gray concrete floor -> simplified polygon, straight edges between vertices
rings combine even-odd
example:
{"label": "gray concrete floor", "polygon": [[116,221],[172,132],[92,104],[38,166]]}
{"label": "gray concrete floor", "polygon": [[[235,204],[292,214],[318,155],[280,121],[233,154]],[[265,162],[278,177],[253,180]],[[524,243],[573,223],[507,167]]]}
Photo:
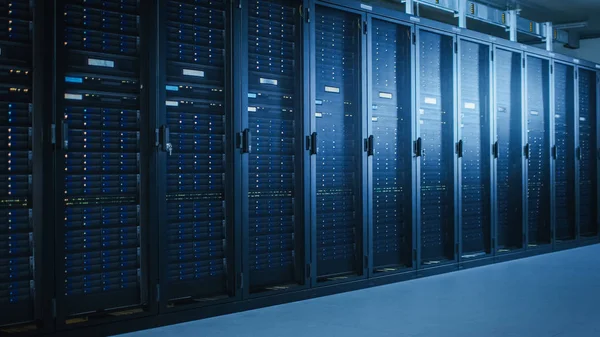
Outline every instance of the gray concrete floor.
{"label": "gray concrete floor", "polygon": [[391,337],[485,337],[489,336],[508,337],[600,337],[600,244],[576,249],[389,285],[245,312],[128,334],[122,337],[184,337],[199,336],[222,337],[244,336],[263,337],[352,337],[356,336]]}

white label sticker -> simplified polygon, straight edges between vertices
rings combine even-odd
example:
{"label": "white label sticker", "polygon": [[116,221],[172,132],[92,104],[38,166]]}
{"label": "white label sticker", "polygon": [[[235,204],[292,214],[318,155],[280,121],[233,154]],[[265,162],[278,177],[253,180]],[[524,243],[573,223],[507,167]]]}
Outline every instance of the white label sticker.
{"label": "white label sticker", "polygon": [[490,36],[489,35],[489,40],[491,41],[495,41],[498,39],[496,37]]}
{"label": "white label sticker", "polygon": [[372,6],[364,4],[361,4],[361,8],[367,10],[371,11],[372,10]]}
{"label": "white label sticker", "polygon": [[586,118],[584,117],[580,117],[580,121],[581,121],[585,122],[586,120]]}
{"label": "white label sticker", "polygon": [[80,94],[73,94],[65,93],[64,98],[70,100],[82,100],[83,98],[84,97]]}
{"label": "white label sticker", "polygon": [[274,79],[272,79],[260,78],[260,84],[266,84],[273,85],[277,86],[278,85],[278,81]]}
{"label": "white label sticker", "polygon": [[420,18],[411,16],[410,19],[410,20],[415,22],[419,22],[421,21]]}
{"label": "white label sticker", "polygon": [[378,121],[378,117],[372,117],[372,122],[377,122]]}
{"label": "white label sticker", "polygon": [[320,112],[316,112],[315,115],[316,118],[320,118],[323,117],[322,113]]}
{"label": "white label sticker", "polygon": [[464,106],[466,108],[464,109],[469,109],[474,110],[476,108],[476,104],[474,103],[466,102]]}
{"label": "white label sticker", "polygon": [[189,69],[183,69],[182,72],[183,75],[186,76],[201,77],[205,77],[205,75],[204,71],[195,70]]}
{"label": "white label sticker", "polygon": [[316,101],[315,99],[315,104],[318,105],[322,105],[323,103],[323,101],[318,99]]}
{"label": "white label sticker", "polygon": [[424,121],[423,120],[419,120],[420,125],[421,124],[424,124]]}
{"label": "white label sticker", "polygon": [[452,30],[455,32],[460,33],[461,31],[461,29],[457,27],[452,27]]}
{"label": "white label sticker", "polygon": [[430,97],[426,97],[424,101],[427,104],[436,105],[437,103],[437,99],[435,98]]}
{"label": "white label sticker", "polygon": [[381,92],[380,91],[379,96],[380,98],[391,99],[392,99],[393,95],[391,93]]}
{"label": "white label sticker", "polygon": [[549,53],[550,58],[551,57],[555,57],[557,55],[554,53]]}
{"label": "white label sticker", "polygon": [[166,106],[178,107],[179,106],[179,102],[175,101],[166,101]]}
{"label": "white label sticker", "polygon": [[561,115],[559,114],[555,114],[555,118],[558,118],[556,119],[561,118]]}
{"label": "white label sticker", "polygon": [[573,62],[577,64],[581,63],[580,62],[580,60],[578,59],[573,59]]}
{"label": "white label sticker", "polygon": [[114,68],[114,61],[89,58],[88,59],[88,65],[93,66],[105,67],[110,68]]}
{"label": "white label sticker", "polygon": [[598,69],[600,69],[600,64],[596,64],[595,67]]}
{"label": "white label sticker", "polygon": [[378,110],[378,105],[374,105],[376,104],[372,105],[372,109],[374,110]]}
{"label": "white label sticker", "polygon": [[257,108],[255,107],[248,107],[248,112],[256,112],[257,110]]}
{"label": "white label sticker", "polygon": [[521,48],[525,50],[526,50],[529,48],[525,45],[521,45]]}
{"label": "white label sticker", "polygon": [[508,111],[507,110],[505,107],[498,107],[497,111],[500,112],[504,113]]}
{"label": "white label sticker", "polygon": [[248,98],[257,98],[257,94],[253,93],[248,93]]}
{"label": "white label sticker", "polygon": [[539,115],[539,112],[537,111],[532,111],[534,110],[530,111],[531,116],[532,115],[536,115],[535,116]]}
{"label": "white label sticker", "polygon": [[425,110],[423,109],[419,109],[419,113],[423,115],[425,114]]}
{"label": "white label sticker", "polygon": [[340,88],[337,87],[325,86],[325,90],[326,92],[335,93],[340,93]]}

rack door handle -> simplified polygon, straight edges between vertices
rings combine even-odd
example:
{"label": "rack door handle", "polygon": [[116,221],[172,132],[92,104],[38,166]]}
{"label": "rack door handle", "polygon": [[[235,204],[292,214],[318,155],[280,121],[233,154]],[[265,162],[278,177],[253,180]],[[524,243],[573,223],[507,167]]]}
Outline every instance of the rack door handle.
{"label": "rack door handle", "polygon": [[370,156],[374,156],[374,136],[372,135],[370,135],[367,140],[367,155]]}
{"label": "rack door handle", "polygon": [[415,157],[421,157],[422,155],[422,139],[420,136],[414,143],[414,145],[413,145]]}
{"label": "rack door handle", "polygon": [[161,128],[162,146],[162,150],[170,155],[172,155],[173,147],[171,142],[170,141],[170,131],[168,126],[162,126]]}
{"label": "rack door handle", "polygon": [[458,158],[462,158],[463,156],[463,149],[464,145],[463,140],[459,140],[456,146],[456,151]]}
{"label": "rack door handle", "polygon": [[499,156],[499,143],[500,142],[496,141],[493,146],[493,156],[496,160]]}
{"label": "rack door handle", "polygon": [[524,155],[526,159],[530,159],[530,147],[531,147],[529,143],[525,145],[524,150]]}
{"label": "rack door handle", "polygon": [[63,120],[61,123],[62,141],[62,147],[64,151],[69,150],[69,126],[67,122],[68,121]]}
{"label": "rack door handle", "polygon": [[555,161],[557,158],[557,145],[554,145],[552,148],[552,157]]}

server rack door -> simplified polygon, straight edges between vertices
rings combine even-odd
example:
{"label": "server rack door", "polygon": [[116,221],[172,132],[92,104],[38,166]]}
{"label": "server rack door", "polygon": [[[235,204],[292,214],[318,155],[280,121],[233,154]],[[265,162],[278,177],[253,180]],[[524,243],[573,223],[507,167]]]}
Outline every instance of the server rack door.
{"label": "server rack door", "polygon": [[497,210],[496,219],[496,235],[498,253],[506,252],[517,249],[523,248],[523,171],[522,108],[522,75],[522,53],[496,48],[495,53],[495,116],[496,138],[494,145],[494,155],[496,159],[496,206]]}
{"label": "server rack door", "polygon": [[577,151],[577,155],[579,163],[579,212],[580,235],[583,237],[593,237],[598,235],[597,214],[597,157],[598,153],[596,142],[597,133],[596,129],[597,115],[597,85],[596,72],[587,69],[579,68],[579,145]]}
{"label": "server rack door", "polygon": [[490,46],[467,40],[460,40],[459,51],[459,91],[460,139],[458,147],[458,155],[461,159],[461,225],[461,258],[467,259],[480,257],[491,253],[491,147],[490,80]]}
{"label": "server rack door", "polygon": [[1,189],[0,196],[0,326],[32,321],[35,317],[35,285],[34,247],[39,245],[34,239],[33,207],[32,192],[33,155],[32,136],[33,119],[32,94],[33,56],[31,27],[33,16],[30,0],[2,2],[0,6],[0,20],[3,26],[0,37],[0,132],[2,139],[0,143],[0,157],[2,161],[0,168]]}
{"label": "server rack door", "polygon": [[454,222],[455,212],[455,192],[454,188],[455,166],[454,107],[454,80],[455,46],[454,37],[420,29],[417,40],[418,68],[418,87],[419,137],[415,145],[417,154],[420,158],[420,196],[421,200],[420,215],[420,262],[423,266],[436,265],[443,262],[455,260],[455,226]]}
{"label": "server rack door", "polygon": [[302,173],[304,147],[303,130],[303,63],[301,1],[269,0],[250,0],[245,5],[246,19],[242,28],[246,33],[243,38],[247,55],[243,62],[247,62],[246,89],[242,91],[247,100],[247,114],[248,128],[244,133],[248,147],[244,152],[248,152],[247,179],[247,216],[244,220],[244,249],[243,254],[247,254],[248,284],[250,295],[284,290],[304,284],[304,219]]}
{"label": "server rack door", "polygon": [[233,150],[231,145],[231,105],[228,75],[230,62],[228,61],[230,37],[229,5],[226,0],[203,2],[188,0],[166,0],[161,8],[164,19],[164,52],[163,57],[165,76],[160,90],[164,90],[165,101],[161,102],[165,123],[159,130],[163,149],[166,153],[166,160],[160,163],[165,166],[166,183],[163,207],[166,214],[160,223],[162,264],[161,281],[162,297],[169,307],[183,306],[210,299],[209,303],[229,298],[233,293],[233,281],[232,268],[235,262],[231,255],[233,244],[233,225],[229,210],[233,209],[232,192],[227,182],[232,180],[230,160]]}
{"label": "server rack door", "polygon": [[363,151],[362,147],[361,102],[362,84],[361,63],[362,47],[361,16],[329,7],[317,6],[315,11],[316,95],[315,125],[316,161],[316,251],[317,277],[319,281],[335,280],[349,276],[362,274],[362,264],[360,259],[363,255],[362,239],[363,227],[361,207],[363,201],[361,193]]}
{"label": "server rack door", "polygon": [[573,131],[575,127],[575,70],[573,66],[554,62],[554,92],[555,108],[554,121],[555,125],[554,138],[554,144],[551,150],[553,159],[555,163],[554,173],[555,205],[555,235],[557,241],[564,241],[576,239],[576,228],[575,181],[575,135]]}
{"label": "server rack door", "polygon": [[372,171],[373,188],[372,233],[373,267],[375,273],[387,272],[412,266],[412,116],[412,32],[411,27],[377,19],[372,19],[370,52],[371,64],[371,111],[373,160]]}
{"label": "server rack door", "polygon": [[533,247],[551,242],[551,219],[549,209],[551,199],[550,186],[550,79],[549,60],[527,55],[527,71],[527,107],[525,112],[527,117],[527,142],[525,149],[528,166],[527,167],[527,213],[528,235],[528,246]]}
{"label": "server rack door", "polygon": [[145,234],[143,190],[144,158],[141,154],[148,136],[143,130],[145,116],[141,78],[140,12],[142,8],[137,0],[66,0],[57,2],[57,96],[57,117],[60,141],[56,162],[57,172],[56,191],[57,214],[56,219],[56,275],[57,309],[59,317],[66,318],[83,313],[88,317],[99,311],[121,310],[142,305],[146,300],[146,279],[143,264],[145,250],[141,240]]}

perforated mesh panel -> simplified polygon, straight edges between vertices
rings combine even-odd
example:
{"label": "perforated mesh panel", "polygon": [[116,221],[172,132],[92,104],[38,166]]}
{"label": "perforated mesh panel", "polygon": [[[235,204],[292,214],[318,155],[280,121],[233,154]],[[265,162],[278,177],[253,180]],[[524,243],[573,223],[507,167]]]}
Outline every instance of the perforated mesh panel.
{"label": "perforated mesh panel", "polygon": [[453,83],[453,62],[454,45],[451,37],[425,31],[421,31],[418,37],[420,65],[418,70],[420,74],[420,94],[418,98],[420,133],[422,140],[423,151],[421,161],[421,246],[422,262],[428,264],[454,258],[454,199],[453,195],[454,165],[454,139],[453,106],[454,102]]}
{"label": "perforated mesh panel", "polygon": [[498,147],[497,172],[497,239],[498,249],[503,250],[522,247],[522,195],[523,191],[522,176],[522,84],[522,62],[521,54],[500,49],[497,49],[495,54],[496,74],[496,127]]}
{"label": "perforated mesh panel", "polygon": [[301,188],[295,185],[296,171],[296,117],[301,113],[299,106],[303,93],[297,90],[298,78],[303,75],[297,71],[300,49],[296,42],[298,31],[296,25],[298,17],[297,7],[292,1],[274,0],[253,0],[248,2],[248,52],[249,80],[248,87],[248,105],[249,127],[252,134],[251,151],[249,158],[249,185],[250,281],[251,291],[259,291],[266,287],[294,284],[295,263],[296,215],[297,192]]}
{"label": "perforated mesh panel", "polygon": [[358,167],[360,160],[361,142],[357,135],[359,130],[360,106],[360,16],[324,7],[317,7],[315,22],[316,28],[316,128],[318,135],[318,152],[316,161],[317,211],[317,271],[319,276],[323,276],[350,273],[356,270],[358,236],[356,231],[358,222],[357,209],[360,202],[357,187],[360,177]]}
{"label": "perforated mesh panel", "polygon": [[140,232],[141,228],[140,217],[140,120],[139,7],[137,0],[69,0],[63,7],[65,58],[59,61],[64,67],[64,108],[62,121],[68,128],[65,135],[69,147],[64,157],[65,173],[63,185],[56,187],[64,190],[64,276],[65,313],[69,314],[136,304],[140,302]]}
{"label": "perforated mesh panel", "polygon": [[227,161],[225,147],[226,122],[225,109],[225,48],[227,41],[226,1],[169,0],[166,7],[167,15],[166,114],[173,151],[167,158],[167,193],[168,257],[167,276],[169,300],[185,297],[212,296],[224,295],[226,291],[227,264],[225,249],[227,243],[225,178]]}
{"label": "perforated mesh panel", "polygon": [[375,268],[410,265],[411,237],[411,211],[411,177],[412,164],[411,157],[412,146],[411,125],[411,33],[410,28],[383,21],[372,20],[372,67],[373,71],[372,94],[373,99],[372,112],[372,126],[374,138],[373,177],[373,261]]}
{"label": "perforated mesh panel", "polygon": [[580,212],[579,216],[580,224],[580,232],[582,236],[594,236],[598,234],[597,217],[597,157],[598,153],[596,148],[597,139],[596,127],[597,101],[597,84],[596,73],[588,70],[581,69],[579,72],[579,137],[581,157],[579,164],[579,194]]}
{"label": "perforated mesh panel", "polygon": [[33,316],[34,282],[32,203],[32,72],[32,33],[31,28],[32,14],[29,0],[11,1],[0,1],[0,190],[0,325],[32,320]]}
{"label": "perforated mesh panel", "polygon": [[482,45],[468,41],[461,41],[460,64],[460,80],[461,100],[459,107],[461,119],[461,138],[463,142],[462,173],[462,224],[462,252],[464,257],[471,257],[489,252],[491,223],[490,210],[490,169],[490,115],[489,111],[490,83],[489,64],[490,58],[489,46]]}
{"label": "perforated mesh panel", "polygon": [[549,135],[550,98],[549,93],[549,62],[535,57],[527,56],[527,63],[527,139],[529,146],[528,175],[528,229],[529,233],[528,244],[533,245],[550,242],[550,218],[548,210],[550,204]]}
{"label": "perforated mesh panel", "polygon": [[554,183],[555,193],[555,213],[556,239],[560,240],[575,239],[575,202],[575,180],[574,131],[574,113],[575,109],[574,86],[574,68],[557,62],[554,67],[555,95],[555,142],[553,152],[555,159],[555,179]]}

